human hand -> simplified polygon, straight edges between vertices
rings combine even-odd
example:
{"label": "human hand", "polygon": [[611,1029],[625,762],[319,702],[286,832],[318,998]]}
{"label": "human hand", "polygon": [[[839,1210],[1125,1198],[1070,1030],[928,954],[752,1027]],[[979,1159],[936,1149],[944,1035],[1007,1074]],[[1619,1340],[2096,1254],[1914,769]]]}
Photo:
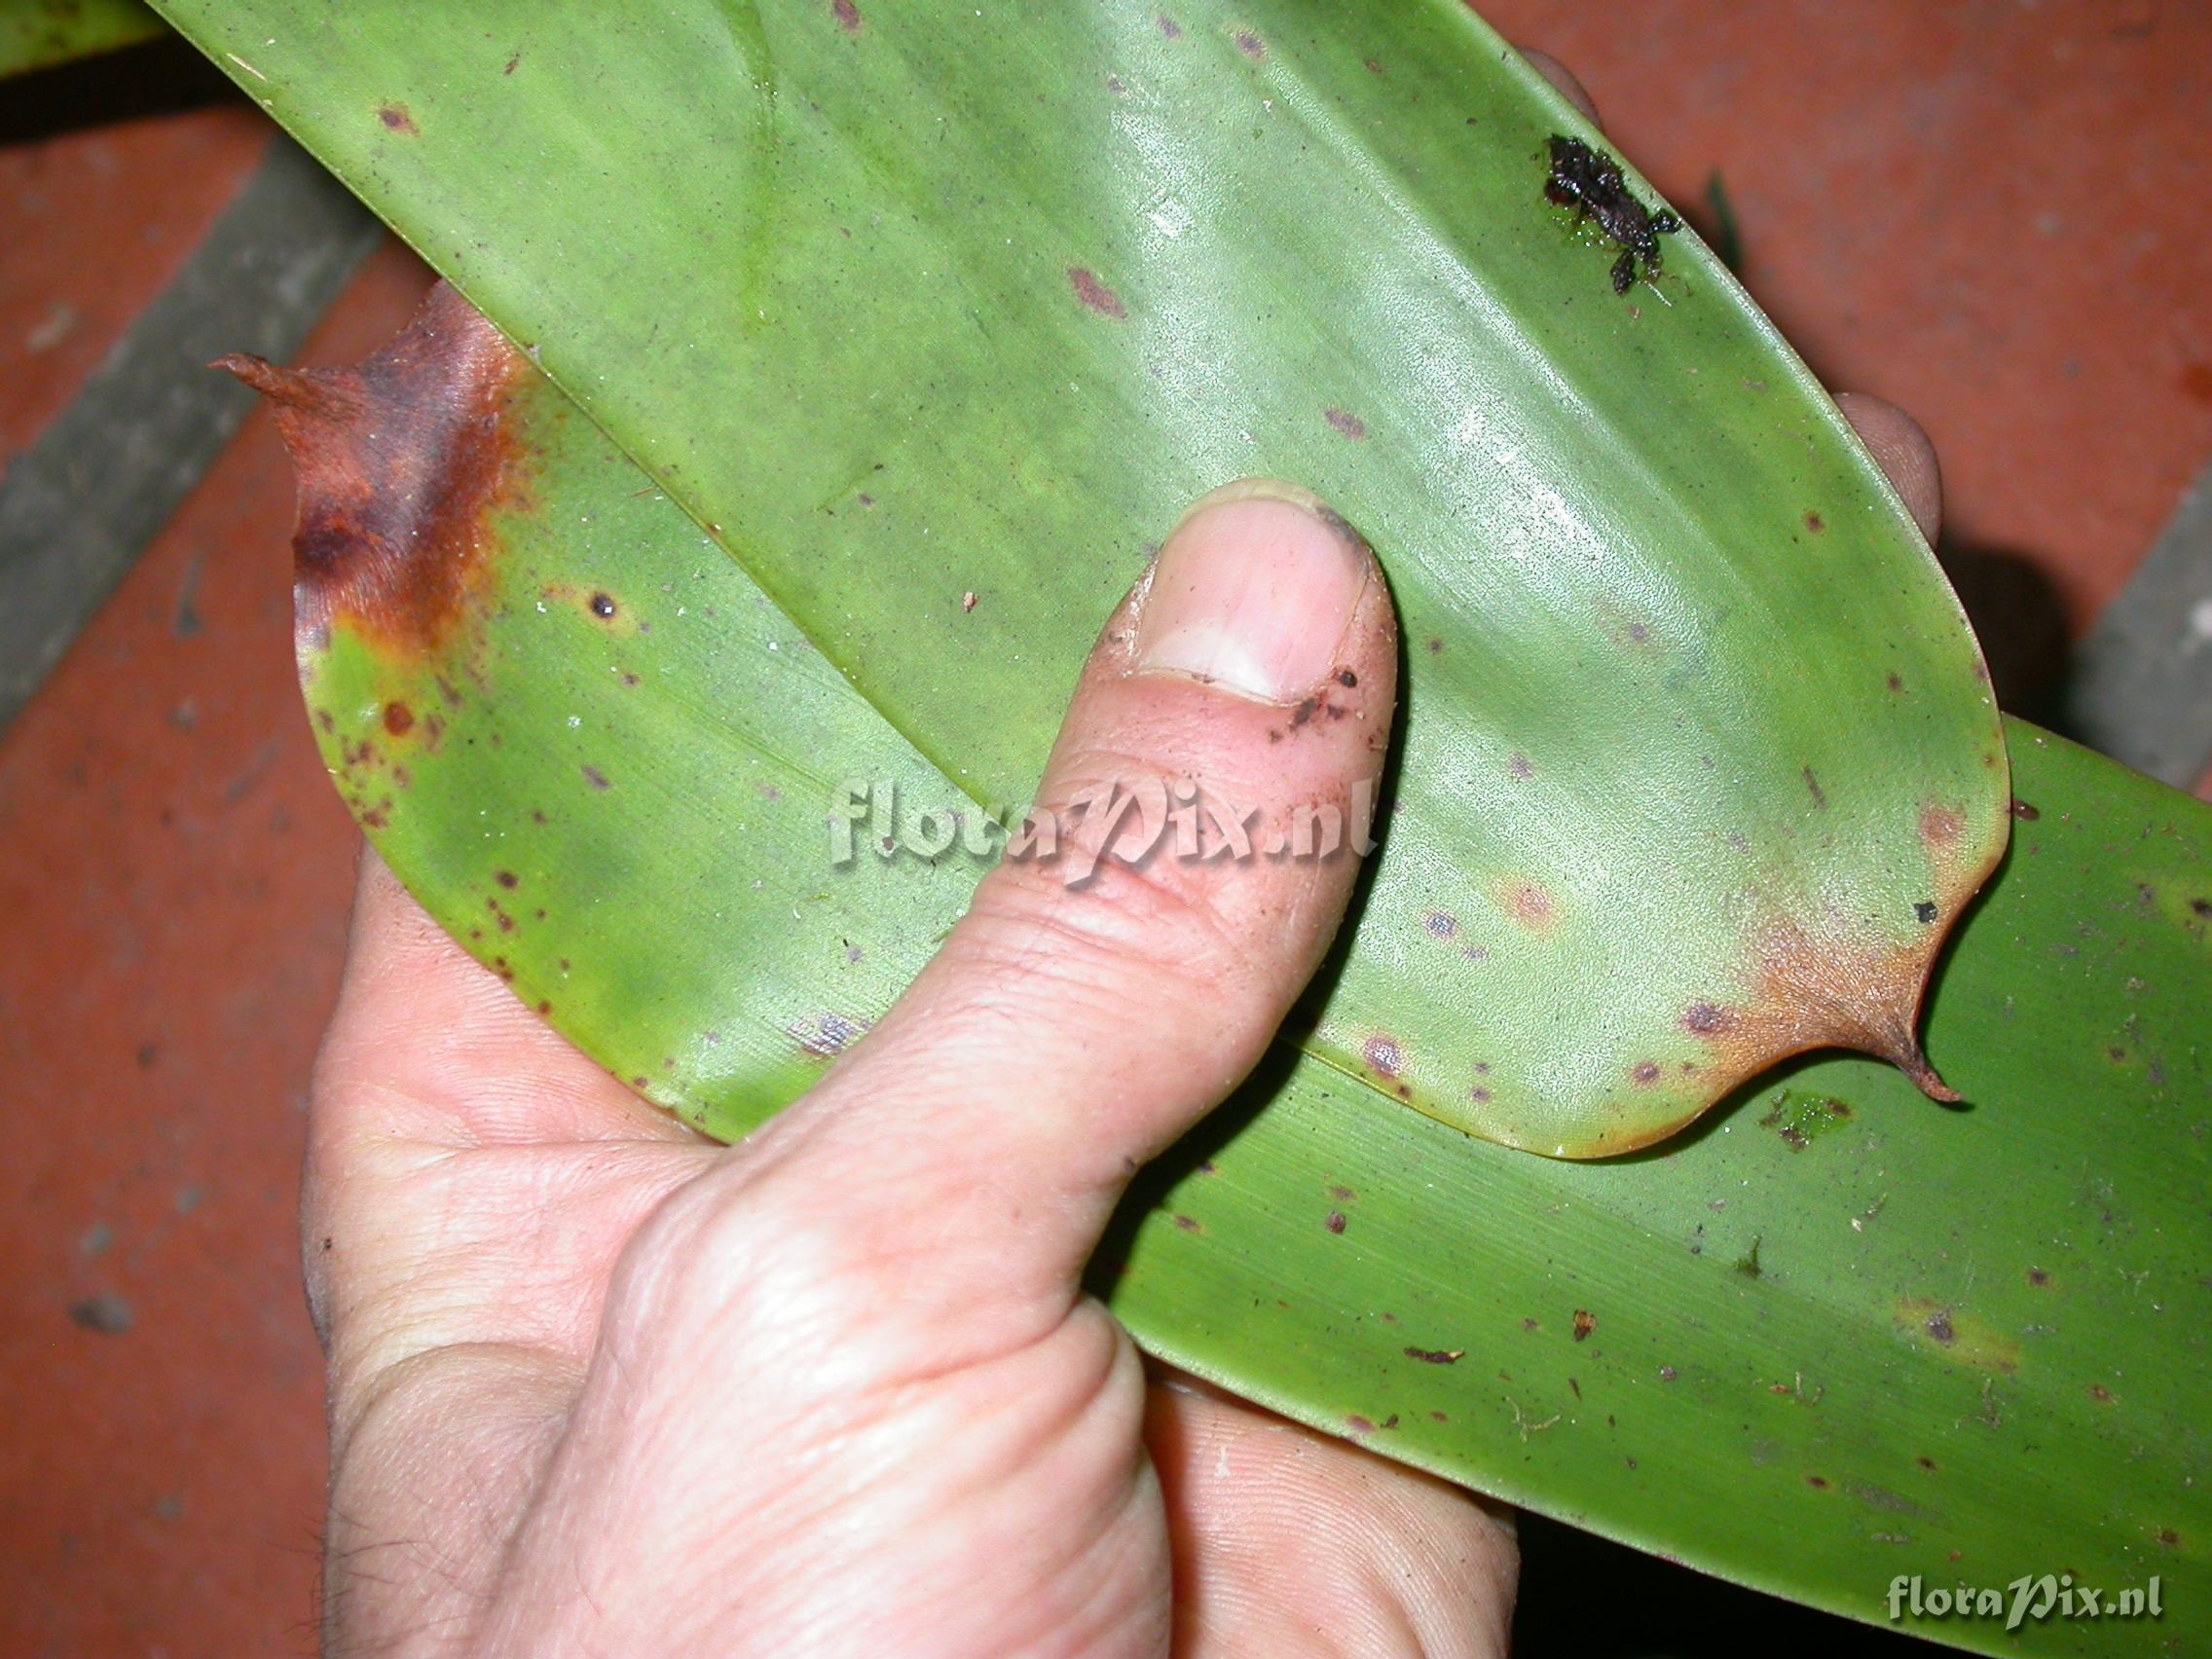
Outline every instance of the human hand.
{"label": "human hand", "polygon": [[[372,856],[365,861],[350,962],[314,1088],[305,1218],[311,1298],[328,1341],[334,1451],[325,1614],[333,1650],[544,1654],[857,1654],[1492,1652],[1503,1649],[1516,1561],[1509,1524],[1446,1485],[1146,1367],[1079,1276],[1130,1175],[1217,1103],[1255,1064],[1338,927],[1357,867],[1344,851],[1318,860],[1102,862],[1080,889],[1038,863],[1004,863],[903,1000],[802,1098],[740,1147],[707,1145],[582,1058],[437,930]],[[1376,782],[1395,699],[1395,620],[1365,543],[1305,496],[1218,491],[1188,517],[1102,634],[1039,789],[1039,810],[1065,809],[1088,784],[1187,779],[1275,823]]]}
{"label": "human hand", "polygon": [[[1503,1650],[1516,1565],[1510,1524],[1459,1492],[1160,1372],[1148,1373],[1077,1276],[1128,1175],[1212,1107],[1252,1065],[1335,931],[1354,874],[1350,860],[1102,868],[1082,892],[1019,864],[993,871],[942,952],[892,1013],[803,1099],[740,1148],[709,1146],[586,1061],[446,939],[371,856],[364,863],[351,960],[315,1086],[304,1217],[311,1297],[330,1349],[333,1458],[325,1622],[333,1652],[606,1653],[1491,1652]],[[1374,781],[1392,716],[1396,650],[1386,592],[1342,526],[1276,499],[1221,504],[1186,524],[1101,637],[1040,791],[1040,809],[1062,807],[1088,782],[1185,776],[1275,817]],[[1933,450],[1911,421],[1879,400],[1843,398],[1844,407],[1932,539],[1940,500]],[[1268,739],[1313,689],[1348,718],[1299,723],[1295,743]],[[1265,682],[1256,699],[1224,682],[1235,661]],[[1212,616],[1210,637],[1167,622],[1168,609]],[[1238,659],[1222,648],[1241,629],[1269,643]]]}

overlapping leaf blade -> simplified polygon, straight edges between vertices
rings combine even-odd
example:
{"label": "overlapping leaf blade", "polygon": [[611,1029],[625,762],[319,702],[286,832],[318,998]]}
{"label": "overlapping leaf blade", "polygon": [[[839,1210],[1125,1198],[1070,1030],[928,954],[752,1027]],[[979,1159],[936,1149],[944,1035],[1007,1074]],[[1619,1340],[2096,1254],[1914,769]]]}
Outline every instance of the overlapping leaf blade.
{"label": "overlapping leaf blade", "polygon": [[[1434,380],[1413,372],[1350,409],[1319,388],[1373,368],[1315,349],[1246,387],[1235,373],[1282,324],[1286,280],[1236,268],[1195,282],[1179,339],[1235,338],[1217,362],[1146,344],[1139,288],[1104,256],[1058,272],[1073,322],[1118,344],[1095,350],[1023,298],[989,319],[1014,391],[925,333],[908,359],[878,318],[847,324],[896,360],[835,399],[741,370],[742,315],[647,316],[561,209],[532,231],[430,163],[447,73],[399,42],[312,23],[336,80],[277,94],[334,155],[360,112],[375,123],[350,173],[541,354],[756,574],[743,576],[546,385],[508,363],[494,389],[508,447],[459,532],[479,571],[433,629],[331,603],[307,666],[328,751],[364,822],[443,920],[608,1063],[725,1133],[780,1101],[884,1004],[958,904],[971,871],[905,862],[830,866],[819,789],[848,771],[982,798],[1019,793],[1089,624],[1140,557],[1115,534],[1238,457],[1139,394],[1158,377],[1199,375],[1233,424],[1254,395],[1278,401],[1264,468],[1313,476],[1362,518],[1389,560],[1416,646],[1404,786],[1385,868],[1311,1058],[1285,1060],[1155,1179],[1101,1260],[1102,1284],[1148,1346],[1303,1417],[1505,1495],[1817,1603],[1874,1617],[1895,1570],[1997,1582],[2060,1562],[2085,1581],[2200,1585],[2204,1146],[2205,827],[2194,806],[2025,732],[2018,790],[2030,808],[2006,877],[1966,926],[1937,996],[1930,1046],[1974,1109],[1942,1114],[1870,1062],[1824,1060],[1658,1154],[1590,1167],[1546,1162],[1465,1139],[1355,1080],[1383,1031],[1415,1055],[1402,1080],[1432,1112],[1446,1103],[1421,1055],[1470,1056],[1496,1001],[1524,1020],[1557,978],[1470,936],[1477,905],[1407,903],[1422,879],[1459,881],[1510,917],[1481,861],[1531,822],[1663,864],[1677,906],[1713,869],[1676,847],[1716,797],[1682,789],[1650,819],[1589,793],[1623,752],[1714,733],[1714,679],[1670,659],[1640,681],[1549,612],[1605,597],[1556,561],[1591,524],[1634,527],[1629,593],[1645,602],[1711,576],[1722,614],[1682,634],[1724,646],[1764,568],[1744,553],[1784,477],[1823,485],[1759,637],[1717,680],[1757,717],[1713,758],[1746,770],[1717,797],[1763,809],[1760,869],[1857,872],[1895,897],[1947,846],[1963,871],[1997,844],[1985,796],[2004,783],[1970,647],[1891,502],[1800,382],[1738,390],[1789,402],[1804,466],[1779,467],[1768,423],[1714,405],[1722,460],[1671,475],[1655,360],[1703,373],[1741,350],[1796,374],[1740,313],[1660,350],[1604,286],[1604,258],[1509,220],[1503,263],[1552,260],[1589,338],[1493,307],[1510,327],[1435,339],[1436,353],[1523,331],[1524,378],[1496,383],[1467,442],[1504,468],[1533,386],[1554,382],[1641,461],[1633,478],[1552,425],[1548,450],[1592,473],[1519,587],[1424,538],[1413,507],[1497,514],[1502,497],[1439,489],[1413,433]],[[1581,728],[1556,659],[1633,682],[1636,722]],[[753,467],[853,466],[880,449],[837,493],[756,499],[725,521]],[[1479,775],[1483,740],[1525,731],[1565,746],[1557,769],[1523,748],[1502,756],[1503,778],[1559,786],[1548,816]],[[1573,938],[1579,963],[1623,972],[1610,944],[1672,939],[1659,908]],[[719,415],[654,329],[673,326],[731,376]],[[2125,1627],[2050,1624],[2026,1639],[2051,1651],[2127,1651]],[[612,143],[574,121],[543,129],[579,147],[549,174],[557,197]],[[1237,74],[1303,59],[1283,36],[1227,32]],[[648,137],[671,166],[685,130],[729,136],[679,98]],[[1669,1006],[1597,1026],[1711,1037]],[[1604,640],[1630,662],[1672,613],[1663,606]],[[1856,512],[1874,524],[1854,569],[1824,556]],[[682,54],[649,30],[636,56],[675,82]],[[1430,944],[1497,976],[1466,986],[1443,978]],[[1410,265],[1434,224],[1414,211],[1389,256]],[[1012,395],[1039,425],[1033,445],[993,424]],[[1672,307],[1693,312],[1702,265],[1679,260]],[[1097,564],[1049,565],[1081,525]],[[733,278],[765,293],[781,241]],[[637,218],[678,215],[675,189],[635,202]],[[787,75],[759,152],[777,166]],[[790,64],[769,29],[739,61]],[[715,460],[750,434],[766,459]],[[1572,1100],[1574,1051],[1549,1084]],[[837,358],[825,308],[817,364]],[[1990,1627],[1931,1632],[1994,1644]]]}
{"label": "overlapping leaf blade", "polygon": [[[2199,1014],[2211,970],[2212,816],[2196,803],[2017,725],[2021,824],[2007,868],[1963,928],[1935,998],[1931,1043],[1975,1105],[1943,1113],[1876,1062],[1835,1057],[1776,1077],[1655,1153],[1594,1164],[1531,1159],[1420,1119],[1314,1058],[1284,1057],[1145,1180],[1099,1259],[1098,1284],[1147,1346],[1282,1410],[1493,1493],[1781,1593],[1872,1619],[1896,1572],[2002,1584],[2060,1561],[2083,1581],[2125,1588],[2161,1573],[2180,1637],[2203,1589],[2206,1282],[2200,1271],[2210,1083]],[[450,930],[571,1035],[655,1099],[728,1137],[786,1101],[888,1004],[966,900],[972,864],[832,856],[830,761],[927,800],[951,787],[813,651],[797,629],[554,389],[456,303],[441,300],[424,325],[447,350],[396,353],[432,366],[426,390],[350,405],[350,378],[264,376],[308,458],[333,435],[432,429],[430,477],[384,493],[436,506],[364,535],[358,499],[326,495],[374,467],[311,465],[302,539],[305,688],[334,777],[381,848]],[[403,539],[423,555],[401,574],[466,571],[449,609],[342,562]],[[2043,1652],[2138,1651],[2128,1627],[2056,1622],[2022,1639]],[[1994,1625],[1952,1622],[1927,1634],[1997,1645]]]}
{"label": "overlapping leaf blade", "polygon": [[1610,1153],[1651,1141],[1781,1054],[1838,1041],[1914,1063],[1913,1015],[1927,963],[2004,842],[2005,761],[1977,650],[1906,516],[1829,404],[1708,254],[1674,238],[1663,281],[1617,300],[1608,266],[1543,199],[1545,134],[1574,117],[1458,5],[1055,10],[679,5],[603,27],[519,4],[442,14],[277,0],[179,0],[170,15],[209,42],[251,33],[263,99],[427,252],[719,539],[818,646],[915,746],[980,800],[1023,798],[1091,632],[1185,500],[1237,473],[1272,472],[1314,484],[1383,551],[1415,655],[1392,832],[1351,953],[1309,1046],[1447,1122],[1541,1152]]}

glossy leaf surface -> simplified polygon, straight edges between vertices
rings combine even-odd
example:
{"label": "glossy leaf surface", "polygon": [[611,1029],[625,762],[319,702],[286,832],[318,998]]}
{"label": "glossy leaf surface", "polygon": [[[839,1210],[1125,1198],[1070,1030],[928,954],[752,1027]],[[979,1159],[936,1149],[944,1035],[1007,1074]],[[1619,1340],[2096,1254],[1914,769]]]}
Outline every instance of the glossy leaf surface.
{"label": "glossy leaf surface", "polygon": [[[2025,726],[2014,725],[2017,831],[2005,868],[1961,927],[1933,997],[1930,1047],[1972,1104],[1937,1109],[1887,1066],[1837,1056],[1772,1076],[1661,1149],[1595,1164],[1541,1160],[1469,1138],[1287,1047],[1271,1069],[1144,1179],[1099,1256],[1097,1285],[1147,1347],[1301,1419],[1494,1493],[1778,1593],[1880,1622],[1894,1574],[1993,1585],[2049,1571],[2118,1591],[2161,1576],[2165,1622],[1927,1622],[1921,1634],[1997,1651],[2128,1653],[2201,1646],[2212,1595],[2204,1375],[2212,1301],[2203,1269],[2212,1082],[2203,1011],[2212,977],[2212,811]],[[450,930],[604,1062],[718,1135],[736,1135],[794,1093],[892,1000],[966,900],[973,864],[832,857],[828,812],[844,774],[892,781],[923,802],[949,787],[730,562],[547,382],[449,295],[394,351],[358,373],[299,378],[243,365],[276,398],[307,475],[300,546],[303,682],[333,775],[381,849]]]}
{"label": "glossy leaf surface", "polygon": [[1011,9],[687,0],[613,21],[509,0],[461,10],[294,0],[169,0],[166,12],[212,53],[250,38],[257,95],[451,276],[726,549],[808,642],[974,803],[1025,799],[1092,631],[1188,499],[1239,473],[1309,483],[1374,539],[1393,582],[1412,657],[1391,830],[1349,953],[1303,1042],[1324,1063],[1447,1123],[1547,1155],[1604,1156],[1655,1141],[1782,1055],[1836,1043],[1888,1055],[1924,1077],[1913,1023],[1927,966],[2005,842],[2006,760],[1976,646],[1906,515],[1831,405],[1714,260],[1685,234],[1668,238],[1658,279],[1616,297],[1610,245],[1545,200],[1547,137],[1578,121],[1542,82],[1456,3]]}

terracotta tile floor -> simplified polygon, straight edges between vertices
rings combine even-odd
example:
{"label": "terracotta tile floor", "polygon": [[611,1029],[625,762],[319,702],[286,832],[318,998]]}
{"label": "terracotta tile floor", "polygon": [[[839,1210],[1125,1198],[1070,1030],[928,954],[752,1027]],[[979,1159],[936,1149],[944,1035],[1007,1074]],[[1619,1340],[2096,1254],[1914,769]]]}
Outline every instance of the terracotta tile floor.
{"label": "terracotta tile floor", "polygon": [[[297,1653],[311,1646],[321,1460],[318,1365],[293,1266],[294,1169],[309,1063],[337,976],[354,838],[313,752],[291,680],[287,579],[288,476],[265,419],[252,420],[0,745],[0,1060],[6,1063],[9,1145],[0,1172],[0,1655]],[[2078,632],[2120,583],[2212,451],[2212,244],[2194,206],[2212,193],[2212,10],[2152,0],[1735,4],[1733,0],[1641,0],[1575,7],[1494,0],[1493,20],[1578,69],[1623,148],[1693,213],[1717,167],[1742,229],[1747,279],[1831,385],[1880,391],[1916,411],[1941,446],[1951,490],[1950,556],[2023,697],[2047,684],[2064,629]],[[193,246],[252,168],[265,136],[256,115],[231,105],[0,144],[0,459],[30,442]],[[426,276],[393,245],[360,275],[305,353],[322,361],[354,358],[401,322]]]}

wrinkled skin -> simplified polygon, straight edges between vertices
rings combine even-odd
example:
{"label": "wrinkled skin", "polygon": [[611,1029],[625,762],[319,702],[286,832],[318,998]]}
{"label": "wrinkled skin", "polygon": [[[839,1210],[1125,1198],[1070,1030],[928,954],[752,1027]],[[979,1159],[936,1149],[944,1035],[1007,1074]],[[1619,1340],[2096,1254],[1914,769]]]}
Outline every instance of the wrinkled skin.
{"label": "wrinkled skin", "polygon": [[[333,1455],[324,1629],[332,1652],[436,1654],[1488,1654],[1504,1650],[1516,1563],[1510,1519],[1444,1485],[1148,1366],[1078,1277],[1130,1174],[1211,1109],[1254,1064],[1341,922],[1357,861],[1120,862],[1073,890],[1037,866],[1003,865],[903,1001],[800,1101],[737,1148],[705,1143],[580,1056],[444,937],[372,856],[364,860],[350,965],[314,1084],[303,1222],[311,1300],[329,1350]],[[1273,819],[1304,802],[1342,799],[1380,771],[1395,708],[1396,634],[1387,593],[1358,538],[1279,489],[1188,518],[1100,636],[1038,793],[1051,806],[1104,779],[1191,778]],[[1889,405],[1855,399],[1846,408],[1931,536],[1938,491],[1926,437]],[[1284,730],[1289,712],[1316,690],[1343,714]]]}

